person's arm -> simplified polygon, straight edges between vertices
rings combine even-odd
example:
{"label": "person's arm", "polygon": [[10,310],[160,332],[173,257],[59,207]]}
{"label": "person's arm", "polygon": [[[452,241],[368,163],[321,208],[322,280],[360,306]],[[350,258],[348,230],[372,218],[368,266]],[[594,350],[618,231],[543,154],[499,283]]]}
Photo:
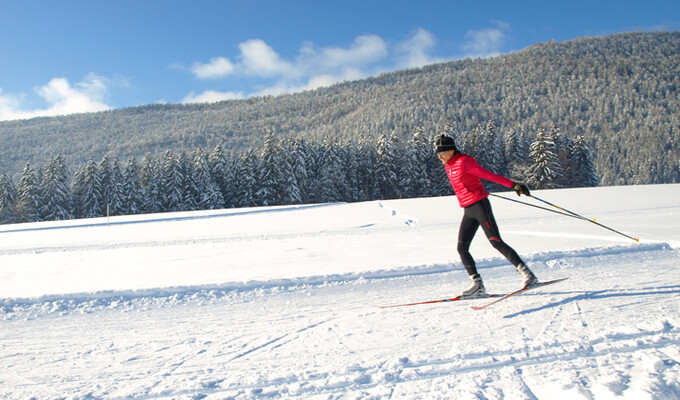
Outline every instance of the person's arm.
{"label": "person's arm", "polygon": [[488,180],[509,188],[513,188],[515,182],[514,182],[507,178],[492,172],[479,165],[474,158],[469,158],[466,163],[465,168],[466,172],[478,177],[482,179]]}

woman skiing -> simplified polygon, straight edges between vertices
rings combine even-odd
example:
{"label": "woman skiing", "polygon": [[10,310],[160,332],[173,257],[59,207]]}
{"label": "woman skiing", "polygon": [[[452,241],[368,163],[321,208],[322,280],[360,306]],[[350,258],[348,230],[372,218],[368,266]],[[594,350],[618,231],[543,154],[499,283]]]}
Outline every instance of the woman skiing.
{"label": "woman skiing", "polygon": [[473,157],[460,153],[456,147],[453,138],[442,134],[436,141],[436,152],[438,157],[444,165],[447,174],[460,206],[465,210],[459,229],[457,249],[463,264],[472,281],[472,286],[460,295],[464,297],[482,297],[486,295],[485,288],[469,250],[471,242],[479,226],[483,229],[490,243],[514,265],[523,278],[524,287],[537,283],[538,279],[525,264],[515,250],[502,240],[488,199],[489,195],[482,184],[481,179],[488,180],[513,189],[518,195],[523,194],[528,196],[530,192],[526,185],[514,182],[500,175],[495,174],[480,166]]}

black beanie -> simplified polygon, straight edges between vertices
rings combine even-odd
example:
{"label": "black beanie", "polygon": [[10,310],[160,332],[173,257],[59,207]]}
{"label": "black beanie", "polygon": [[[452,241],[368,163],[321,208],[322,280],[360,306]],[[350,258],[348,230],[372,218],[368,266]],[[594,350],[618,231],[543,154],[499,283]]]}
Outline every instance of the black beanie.
{"label": "black beanie", "polygon": [[457,150],[454,140],[451,136],[442,135],[436,140],[435,147],[435,151],[437,152],[441,152],[451,150]]}

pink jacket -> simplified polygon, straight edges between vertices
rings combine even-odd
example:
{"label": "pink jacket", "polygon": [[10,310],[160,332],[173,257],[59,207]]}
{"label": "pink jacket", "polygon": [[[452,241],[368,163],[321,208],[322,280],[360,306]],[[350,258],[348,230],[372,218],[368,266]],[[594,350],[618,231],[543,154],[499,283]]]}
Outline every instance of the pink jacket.
{"label": "pink jacket", "polygon": [[460,153],[456,153],[444,166],[453,189],[461,207],[466,207],[490,196],[482,184],[481,179],[488,180],[507,187],[513,187],[514,182],[500,175],[495,174],[480,166],[473,157]]}

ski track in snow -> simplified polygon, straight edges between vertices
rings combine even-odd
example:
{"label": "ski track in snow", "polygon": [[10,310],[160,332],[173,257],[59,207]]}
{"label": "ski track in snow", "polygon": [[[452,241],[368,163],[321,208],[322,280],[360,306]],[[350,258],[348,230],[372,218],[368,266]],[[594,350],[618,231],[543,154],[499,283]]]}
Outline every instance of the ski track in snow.
{"label": "ski track in snow", "polygon": [[[509,229],[503,233],[515,239],[556,237],[593,241],[593,245],[571,249],[551,249],[523,254],[540,279],[571,277],[563,282],[518,296],[480,312],[469,308],[477,300],[380,310],[379,305],[450,297],[470,282],[458,264],[437,263],[331,274],[216,284],[43,295],[38,297],[0,298],[0,399],[289,399],[680,399],[680,254],[677,235],[667,234],[669,240],[644,240],[639,243],[618,243],[612,236],[574,233],[571,227],[558,225],[542,230]],[[369,240],[404,230],[420,235],[441,228],[392,202],[373,204],[379,218],[362,222],[349,221],[346,228],[329,226],[323,229],[245,236],[216,235],[195,239],[168,238],[154,242],[86,243],[0,247],[0,257],[29,256],[37,252],[74,253],[133,247],[191,245],[195,243],[296,238],[355,236]],[[500,292],[514,290],[520,279],[507,262],[496,255],[477,259],[489,291]],[[326,205],[309,210],[336,208]]]}

